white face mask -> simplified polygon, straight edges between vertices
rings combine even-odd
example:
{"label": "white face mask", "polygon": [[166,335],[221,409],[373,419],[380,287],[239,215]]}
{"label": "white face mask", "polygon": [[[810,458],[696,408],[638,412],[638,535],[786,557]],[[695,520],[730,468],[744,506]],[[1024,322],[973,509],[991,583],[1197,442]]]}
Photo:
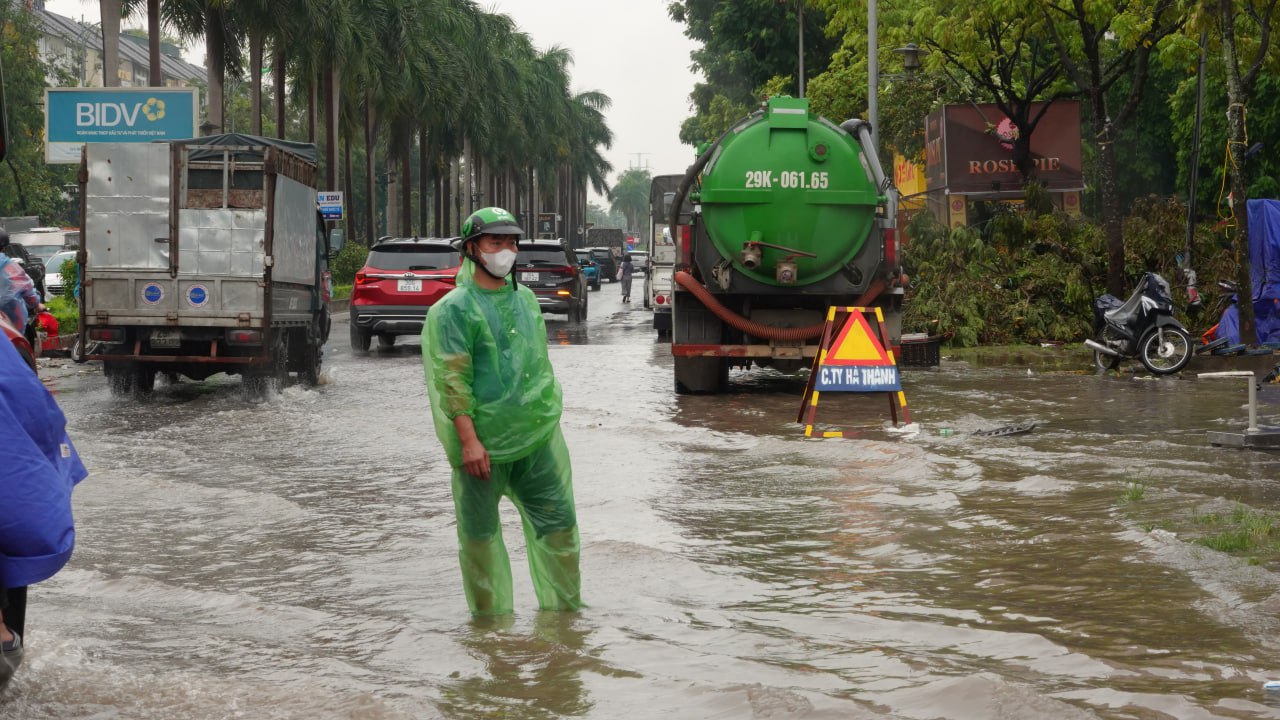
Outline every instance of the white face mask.
{"label": "white face mask", "polygon": [[482,258],[485,269],[493,276],[499,278],[505,278],[510,272],[517,258],[517,254],[514,250],[505,249],[494,253],[481,253]]}

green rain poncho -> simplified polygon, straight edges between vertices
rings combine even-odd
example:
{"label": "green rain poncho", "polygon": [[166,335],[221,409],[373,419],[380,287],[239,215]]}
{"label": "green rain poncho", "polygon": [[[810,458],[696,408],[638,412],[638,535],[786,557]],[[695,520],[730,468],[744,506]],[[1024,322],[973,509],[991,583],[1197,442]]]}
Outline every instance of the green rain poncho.
{"label": "green rain poncho", "polygon": [[[452,487],[458,521],[459,553],[466,596],[473,615],[510,613],[514,606],[509,561],[498,522],[498,502],[505,494],[520,510],[535,590],[542,609],[575,609],[581,606],[578,566],[579,547],[569,456],[559,428],[563,391],[554,376],[548,356],[544,320],[535,296],[528,288],[510,283],[498,291],[481,288],[471,279],[477,268],[467,259],[458,275],[458,286],[430,309],[422,334],[423,365],[435,429],[453,467]],[[487,480],[468,475],[462,468],[462,449],[453,421],[457,415],[469,415],[490,457],[491,473]]]}

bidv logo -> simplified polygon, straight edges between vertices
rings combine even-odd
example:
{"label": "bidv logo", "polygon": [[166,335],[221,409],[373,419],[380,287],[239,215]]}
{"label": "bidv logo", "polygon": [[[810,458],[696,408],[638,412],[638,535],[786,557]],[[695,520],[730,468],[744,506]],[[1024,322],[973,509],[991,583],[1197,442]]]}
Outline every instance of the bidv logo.
{"label": "bidv logo", "polygon": [[98,102],[94,103],[82,102],[76,103],[76,127],[116,127],[122,125],[131,128],[136,127],[140,117],[150,122],[155,122],[165,118],[165,101],[150,96],[144,101],[132,103],[132,107],[126,102]]}

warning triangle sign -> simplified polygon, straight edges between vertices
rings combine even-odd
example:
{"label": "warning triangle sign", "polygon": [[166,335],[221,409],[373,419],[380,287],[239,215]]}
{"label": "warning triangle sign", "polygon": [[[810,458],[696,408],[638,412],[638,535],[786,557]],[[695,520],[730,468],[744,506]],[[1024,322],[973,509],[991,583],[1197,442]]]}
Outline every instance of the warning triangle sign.
{"label": "warning triangle sign", "polygon": [[821,365],[834,366],[884,366],[893,365],[885,349],[875,336],[861,311],[850,314],[843,328],[823,360]]}

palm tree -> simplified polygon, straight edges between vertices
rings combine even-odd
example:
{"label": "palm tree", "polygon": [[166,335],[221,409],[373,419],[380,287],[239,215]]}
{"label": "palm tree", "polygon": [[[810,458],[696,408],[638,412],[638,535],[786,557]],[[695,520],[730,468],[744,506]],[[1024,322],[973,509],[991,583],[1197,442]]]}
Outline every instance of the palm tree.
{"label": "palm tree", "polygon": [[116,87],[120,85],[119,72],[119,52],[120,24],[123,13],[122,0],[99,0],[99,5],[103,43],[103,87]]}
{"label": "palm tree", "polygon": [[639,218],[649,211],[649,193],[652,180],[649,170],[641,168],[630,168],[621,174],[618,181],[611,190],[611,210],[622,213],[626,216],[629,232],[639,228]]}

